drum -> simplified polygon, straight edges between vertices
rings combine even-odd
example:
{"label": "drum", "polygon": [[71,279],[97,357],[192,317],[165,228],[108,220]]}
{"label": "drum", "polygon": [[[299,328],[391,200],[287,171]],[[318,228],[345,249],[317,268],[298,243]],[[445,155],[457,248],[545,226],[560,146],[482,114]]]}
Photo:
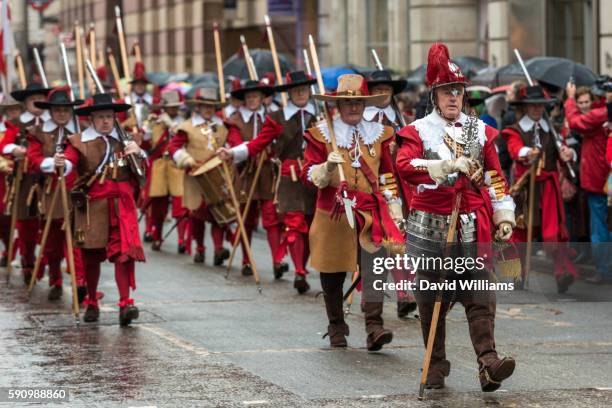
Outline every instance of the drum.
{"label": "drum", "polygon": [[218,224],[225,225],[236,221],[236,214],[228,187],[223,176],[222,160],[215,156],[190,173],[198,185],[207,207]]}

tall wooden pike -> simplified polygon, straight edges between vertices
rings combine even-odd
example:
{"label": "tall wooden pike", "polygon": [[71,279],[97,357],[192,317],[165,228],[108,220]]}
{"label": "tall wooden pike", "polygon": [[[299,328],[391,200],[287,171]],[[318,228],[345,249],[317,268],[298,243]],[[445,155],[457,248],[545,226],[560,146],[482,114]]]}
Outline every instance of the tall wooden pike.
{"label": "tall wooden pike", "polygon": [[[265,14],[264,18],[267,32],[268,41],[269,41],[276,78],[277,83],[279,86],[284,84],[278,55],[275,42],[274,35],[272,30],[271,23],[269,16]],[[281,92],[281,96],[282,102],[283,107],[287,105],[287,95],[285,92]]]}

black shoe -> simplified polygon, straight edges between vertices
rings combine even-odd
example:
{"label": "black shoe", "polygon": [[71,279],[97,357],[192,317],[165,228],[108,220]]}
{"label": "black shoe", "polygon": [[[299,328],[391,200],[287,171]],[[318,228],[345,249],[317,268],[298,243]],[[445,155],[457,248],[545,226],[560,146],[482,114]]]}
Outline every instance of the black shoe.
{"label": "black shoe", "polygon": [[557,290],[559,294],[563,294],[567,292],[570,286],[574,281],[574,277],[572,275],[568,274],[564,274],[556,279],[557,285]]}
{"label": "black shoe", "polygon": [[397,314],[399,318],[405,318],[411,313],[417,310],[417,304],[413,301],[414,302],[397,302]]}
{"label": "black shoe", "polygon": [[152,243],[151,248],[154,251],[160,251],[162,242],[157,240]]}
{"label": "black shoe", "polygon": [[273,267],[274,275],[275,279],[277,280],[282,278],[283,274],[289,270],[289,267],[287,263],[283,262],[279,263],[275,263]]}
{"label": "black shoe", "polygon": [[91,305],[88,305],[85,312],[83,317],[83,321],[86,322],[90,323],[91,322],[95,322],[99,320],[99,309]]}
{"label": "black shoe", "polygon": [[180,254],[185,254],[186,252],[186,245],[184,244],[180,244],[179,243],[177,252]]}
{"label": "black shoe", "polygon": [[120,308],[119,320],[120,326],[126,326],[130,324],[134,320],[138,319],[139,315],[139,311],[138,308],[132,305],[128,305]]}
{"label": "black shoe", "polygon": [[63,289],[61,285],[53,285],[50,290],[48,294],[48,300],[50,301],[54,301],[58,300],[62,297],[63,291]]}
{"label": "black shoe", "polygon": [[193,258],[194,263],[204,263],[205,257],[204,252],[196,252],[195,256],[194,254],[194,260]]}
{"label": "black shoe", "polygon": [[445,381],[444,376],[438,375],[434,376],[428,376],[425,387],[427,389],[441,389],[445,387]]}
{"label": "black shoe", "polygon": [[303,294],[307,292],[310,288],[310,286],[307,281],[305,275],[297,274],[295,276],[294,283],[293,287],[296,289],[299,294]]}
{"label": "black shoe", "polygon": [[230,253],[228,249],[224,248],[223,248],[218,251],[215,251],[213,264],[215,265],[213,266],[221,266],[225,260],[229,258],[230,257]]}
{"label": "black shoe", "polygon": [[0,258],[0,267],[7,267],[8,265],[8,258],[7,256],[3,256],[1,257]]}
{"label": "black shoe", "polygon": [[77,289],[77,293],[78,303],[81,304],[84,300],[87,294],[87,287],[85,286],[78,286]]}
{"label": "black shoe", "polygon": [[251,276],[253,275],[253,271],[251,265],[249,264],[243,264],[241,274],[242,272],[242,276]]}
{"label": "black shoe", "polygon": [[144,242],[149,243],[154,241],[152,234],[145,232],[143,240]]}

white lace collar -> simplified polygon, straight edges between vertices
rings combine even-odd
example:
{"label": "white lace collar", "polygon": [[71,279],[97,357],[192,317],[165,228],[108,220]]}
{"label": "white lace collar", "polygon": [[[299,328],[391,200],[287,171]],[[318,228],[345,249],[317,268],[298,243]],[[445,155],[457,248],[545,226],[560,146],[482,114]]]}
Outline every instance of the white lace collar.
{"label": "white lace collar", "polygon": [[[20,119],[21,123],[26,124],[30,122],[31,121],[36,119],[36,116],[32,114],[32,113],[28,111],[24,111],[20,116]],[[50,119],[50,115],[47,110],[44,110],[42,114],[39,117],[42,121],[46,121]]]}
{"label": "white lace collar", "polygon": [[154,102],[153,101],[152,95],[147,92],[140,96],[139,97],[136,93],[132,92],[130,96],[130,99],[131,103],[138,103],[136,102],[139,98],[140,99],[146,104],[150,105]]}
{"label": "white lace collar", "polygon": [[301,108],[297,106],[292,102],[288,100],[287,106],[283,109],[284,119],[287,121],[302,109],[304,110],[313,116],[315,116],[316,110],[313,102],[309,101],[305,106]]}
{"label": "white lace collar", "polygon": [[[372,145],[381,137],[384,132],[384,125],[377,122],[368,122],[363,120],[355,126],[349,125],[342,121],[341,117],[337,117],[333,122],[335,136],[338,147],[345,148],[350,148],[354,142],[354,131],[357,130],[359,132],[361,143],[368,145]],[[331,143],[328,129],[327,122],[320,122],[317,126],[321,132],[327,143]]]}
{"label": "white lace collar", "polygon": [[390,122],[395,123],[396,117],[396,113],[391,105],[386,105],[388,106],[384,108],[380,108],[375,106],[369,106],[365,108],[363,115],[364,119],[370,121],[374,120],[379,113],[382,113]]}
{"label": "white lace collar", "polygon": [[[49,119],[44,122],[42,127],[42,131],[48,133],[50,133],[56,130],[58,126],[52,119]],[[68,130],[68,132],[72,134],[76,133],[74,125],[74,121],[72,119],[63,127]]]}
{"label": "white lace collar", "polygon": [[0,132],[5,132],[7,130],[6,125],[4,120],[3,120],[1,121],[0,122]]}
{"label": "white lace collar", "polygon": [[[519,125],[521,129],[525,132],[527,132],[531,131],[534,127],[536,122],[527,115],[524,115],[522,119],[519,121]],[[548,123],[542,117],[538,122],[541,128],[544,132],[549,132],[550,129]]]}
{"label": "white lace collar", "polygon": [[[99,137],[104,137],[105,135],[103,135],[95,130],[93,126],[89,126],[86,130],[82,132],[81,137],[81,142],[88,142],[94,140]],[[119,140],[119,138],[117,134],[115,129],[113,127],[113,131],[109,134],[111,135],[106,135],[111,137],[117,140]]]}
{"label": "white lace collar", "polygon": [[[445,133],[458,142],[462,142],[462,132],[455,130],[459,127],[455,126],[458,122],[462,126],[467,122],[468,116],[462,112],[456,121],[450,122],[438,114],[436,109],[428,115],[415,121],[411,125],[417,130],[426,150],[438,151],[440,145],[444,143],[443,137]],[[479,142],[483,147],[486,141],[486,136],[485,132],[486,126],[482,120],[478,119],[477,122]]]}
{"label": "white lace collar", "polygon": [[226,119],[227,118],[228,118],[239,109],[234,106],[235,105],[228,104],[224,109]]}
{"label": "white lace collar", "polygon": [[259,118],[262,123],[265,119],[265,107],[261,106],[259,110],[257,111],[253,111],[244,107],[239,107],[239,111],[244,122],[247,123],[250,121],[254,113],[257,113],[259,116]]}
{"label": "white lace collar", "polygon": [[220,118],[215,115],[214,114],[210,120],[205,119],[200,115],[196,113],[195,112],[191,119],[192,126],[197,127],[203,124],[211,122],[214,124],[219,125],[223,124],[223,122]]}

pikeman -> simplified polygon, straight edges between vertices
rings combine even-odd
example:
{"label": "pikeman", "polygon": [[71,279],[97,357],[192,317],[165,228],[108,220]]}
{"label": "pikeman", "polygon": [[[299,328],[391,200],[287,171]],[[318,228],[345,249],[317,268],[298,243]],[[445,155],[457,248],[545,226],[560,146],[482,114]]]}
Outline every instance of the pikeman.
{"label": "pikeman", "polygon": [[79,174],[71,194],[74,206],[75,242],[80,246],[86,272],[88,295],[84,302],[87,307],[83,318],[85,322],[96,322],[100,316],[96,292],[100,276],[100,264],[107,259],[114,264],[116,282],[119,294],[119,322],[123,327],[138,318],[139,312],[130,295],[130,288],[135,291],[135,261],[145,261],[144,253],[139,236],[136,206],[134,199],[138,184],[134,166],[141,166],[140,160],[147,156],[134,141],[123,141],[115,124],[117,113],[129,110],[132,105],[114,102],[109,94],[100,93],[93,96],[91,105],[75,110],[76,115],[88,116],[92,125],[81,133],[71,135],[65,154],[55,154],[55,166],[71,168]]}
{"label": "pikeman", "polygon": [[153,97],[147,90],[147,86],[150,82],[146,74],[145,66],[142,62],[138,61],[134,64],[133,76],[131,82],[131,93],[128,100],[134,107],[137,122],[140,126],[147,117],[153,103]]}
{"label": "pikeman", "polygon": [[[58,142],[61,138],[66,146],[68,136],[76,133],[73,115],[73,107],[83,104],[82,100],[71,101],[69,96],[70,88],[66,87],[60,87],[52,90],[48,95],[46,101],[38,101],[34,103],[37,108],[47,110],[50,114],[50,119],[32,129],[28,136],[27,156],[33,173],[43,174],[46,176],[40,196],[40,204],[41,220],[49,218],[51,223],[42,253],[46,259],[48,268],[50,290],[48,296],[48,300],[58,300],[63,294],[62,282],[61,262],[67,250],[64,232],[61,225],[65,222],[61,202],[58,198],[53,204],[54,192],[59,186],[54,159]],[[75,264],[75,274],[77,278],[77,289],[78,299],[81,303],[87,294],[84,270],[79,248],[73,248]],[[66,164],[66,181],[67,189],[71,188],[76,178],[76,172],[72,172],[71,164]],[[40,279],[42,275],[39,270],[38,276],[32,279]]]}
{"label": "pikeman", "polygon": [[185,170],[183,198],[183,204],[191,213],[191,225],[193,238],[196,242],[196,252],[194,256],[194,263],[203,263],[205,259],[204,237],[205,233],[205,222],[211,222],[211,233],[214,246],[214,254],[213,265],[220,266],[229,256],[229,251],[222,246],[227,227],[219,225],[207,207],[196,179],[188,173],[214,156],[216,148],[225,144],[227,139],[227,129],[222,121],[216,114],[217,110],[223,106],[219,99],[217,87],[204,87],[197,89],[192,99],[185,102],[195,108],[191,118],[183,122],[177,129],[168,147],[168,151],[179,168]]}
{"label": "pikeman", "polygon": [[[375,95],[385,95],[386,97],[382,102],[374,106],[369,106],[364,109],[364,119],[370,122],[377,122],[393,128],[396,132],[400,130],[404,121],[402,121],[392,103],[392,99],[406,88],[407,81],[403,79],[393,79],[389,70],[379,69],[372,72],[367,79],[367,82],[370,94]],[[405,318],[416,309],[416,302],[411,292],[407,290],[397,290],[397,315],[401,318]],[[400,192],[404,194],[401,197],[404,206],[409,206],[412,190],[410,185],[401,180],[402,186]],[[396,282],[411,278],[414,275],[407,275],[407,272],[396,269],[392,269],[391,272]],[[397,142],[392,143],[392,154],[394,157],[397,150]]]}
{"label": "pikeman", "polygon": [[[273,201],[274,197],[274,167],[268,151],[263,151],[258,158],[249,159],[237,168],[236,186],[235,190],[242,207],[246,205],[252,184],[257,183],[249,206],[248,213],[244,220],[245,229],[250,242],[253,230],[256,228],[260,210],[262,215],[262,225],[266,230],[268,242],[272,254],[275,277],[289,270],[288,265],[283,261],[286,249],[281,245],[282,223]],[[228,127],[228,143],[233,147],[255,139],[265,124],[266,112],[263,103],[264,98],[275,93],[273,88],[261,82],[253,80],[247,80],[243,87],[231,92],[232,97],[244,101],[244,105],[226,120]],[[251,261],[243,244],[243,254],[242,275],[247,276],[252,275]],[[255,180],[255,175],[259,166],[259,177]],[[266,155],[262,160],[261,155]]]}
{"label": "pikeman", "polygon": [[[316,189],[303,185],[300,181],[303,163],[303,147],[305,130],[313,126],[316,119],[316,109],[311,97],[310,86],[317,81],[300,70],[286,74],[286,84],[274,88],[278,92],[288,92],[290,100],[285,108],[268,114],[261,130],[253,140],[241,144],[230,149],[220,148],[218,153],[222,159],[239,163],[250,157],[255,157],[263,152],[267,146],[273,145],[274,155],[282,162],[277,192],[278,207],[284,227],[285,237],[295,269],[294,288],[301,294],[306,292],[309,288],[306,278],[308,272],[305,267],[309,255],[308,242],[308,230],[313,216],[316,197]],[[283,273],[274,276],[279,279]]]}
{"label": "pikeman", "polygon": [[[349,328],[344,319],[343,300],[343,285],[347,272],[360,270],[363,282],[372,282],[372,269],[360,263],[361,251],[371,252],[385,241],[395,244],[403,242],[403,237],[393,221],[402,221],[396,217],[398,202],[390,146],[393,140],[394,130],[377,122],[363,121],[363,112],[366,106],[376,105],[385,99],[384,95],[370,96],[365,79],[361,75],[347,74],[339,77],[337,91],[331,94],[315,95],[316,99],[335,103],[340,116],[332,120],[327,113],[328,121],[319,123],[307,130],[305,137],[307,142],[304,154],[305,162],[302,177],[304,181],[318,188],[315,215],[309,232],[312,266],[319,271],[329,323],[328,332],[331,347],[346,347]],[[383,308],[383,291],[377,291],[364,304],[368,351],[376,351],[392,341],[393,333],[385,329],[382,316]],[[345,205],[343,213],[338,211],[338,197],[344,197]],[[346,203],[353,208],[347,213]],[[333,123],[333,132],[329,128],[328,123]],[[355,225],[355,214],[360,225]],[[334,136],[337,150],[333,146]],[[390,207],[396,207],[395,211],[390,211]]]}
{"label": "pikeman", "polygon": [[[516,175],[517,180],[534,166],[536,174],[534,196],[530,201],[529,196],[530,183],[525,181],[516,196],[517,208],[516,214],[517,226],[512,241],[524,243],[528,241],[529,212],[532,212],[532,237],[540,237],[554,261],[554,270],[558,293],[564,293],[578,276],[577,271],[570,258],[567,250],[561,247],[559,243],[569,241],[569,235],[565,221],[565,212],[559,180],[558,163],[575,160],[575,151],[564,145],[559,152],[556,147],[555,141],[549,122],[543,118],[547,104],[554,102],[540,85],[520,87],[515,103],[522,110],[523,116],[518,122],[502,130],[502,134],[508,146],[509,154],[516,164]],[[523,261],[523,278],[525,278],[526,251],[519,251]],[[530,210],[528,202],[536,204]]]}
{"label": "pikeman", "polygon": [[[39,223],[37,206],[39,185],[38,184],[38,176],[30,173],[31,166],[26,159],[27,166],[24,170],[19,191],[19,196],[13,198],[17,200],[17,228],[19,239],[19,252],[21,256],[22,272],[25,284],[29,284],[35,261],[35,250],[37,242],[39,227]],[[24,89],[13,91],[10,96],[24,104],[25,110],[20,116],[16,128],[8,128],[1,145],[2,153],[9,158],[16,160],[25,160],[27,151],[27,134],[33,126],[40,125],[50,118],[48,112],[35,106],[35,102],[45,101],[47,95],[51,90],[38,83],[30,83]],[[13,255],[9,254],[9,261]]]}
{"label": "pikeman", "polygon": [[[0,204],[0,239],[4,242],[5,248],[0,259],[0,267],[6,267],[8,260],[8,253],[10,234],[10,210],[7,206],[9,191],[7,183],[7,176],[13,172],[14,168],[14,164],[11,159],[0,156],[0,195],[1,199]],[[0,146],[4,143],[4,139],[7,134],[20,132],[17,125],[20,116],[23,112],[23,105],[18,101],[14,99],[11,95],[7,95],[0,104],[0,115],[4,116],[0,124]]]}
{"label": "pikeman", "polygon": [[[510,239],[514,225],[514,203],[507,191],[507,185],[500,166],[494,142],[498,132],[477,118],[463,113],[466,98],[465,91],[467,80],[458,66],[451,61],[445,44],[436,43],[429,49],[426,82],[430,89],[430,101],[434,111],[399,131],[401,140],[396,163],[400,177],[417,187],[411,201],[407,222],[407,254],[416,258],[426,257],[442,259],[447,250],[443,244],[457,240],[468,256],[476,258],[476,252],[490,245],[494,230],[496,239],[506,241]],[[495,391],[513,372],[516,363],[511,357],[499,358],[495,347],[494,328],[496,302],[494,292],[463,290],[455,291],[453,300],[462,303],[465,309],[472,343],[477,356],[482,391]],[[416,274],[416,294],[424,342],[431,354],[430,364],[425,364],[426,379],[422,379],[422,388],[442,388],[450,370],[450,363],[445,357],[445,323],[450,301],[446,296],[438,303],[436,290],[418,290],[421,281],[438,282],[443,270],[420,268]],[[451,280],[461,277],[472,279],[488,279],[488,272],[487,268],[480,271],[466,271],[464,275],[452,275],[455,271],[449,271],[445,278]],[[432,350],[428,343],[432,318],[436,321]],[[458,220],[456,226],[451,224],[451,218]],[[440,311],[438,316],[433,317],[434,310]]]}
{"label": "pikeman", "polygon": [[184,208],[182,204],[184,171],[178,168],[172,159],[168,147],[171,140],[176,130],[185,119],[180,113],[180,109],[183,105],[181,94],[176,90],[162,92],[160,107],[162,111],[160,116],[152,114],[148,117],[151,128],[151,139],[149,143],[151,147],[148,153],[150,166],[150,170],[147,174],[147,197],[150,201],[150,205],[153,228],[153,240],[152,249],[156,251],[161,250],[163,226],[167,213],[170,200],[172,201],[172,217],[177,221],[178,243],[178,253],[184,253],[186,249],[185,234],[189,221],[187,217],[188,209]]}

